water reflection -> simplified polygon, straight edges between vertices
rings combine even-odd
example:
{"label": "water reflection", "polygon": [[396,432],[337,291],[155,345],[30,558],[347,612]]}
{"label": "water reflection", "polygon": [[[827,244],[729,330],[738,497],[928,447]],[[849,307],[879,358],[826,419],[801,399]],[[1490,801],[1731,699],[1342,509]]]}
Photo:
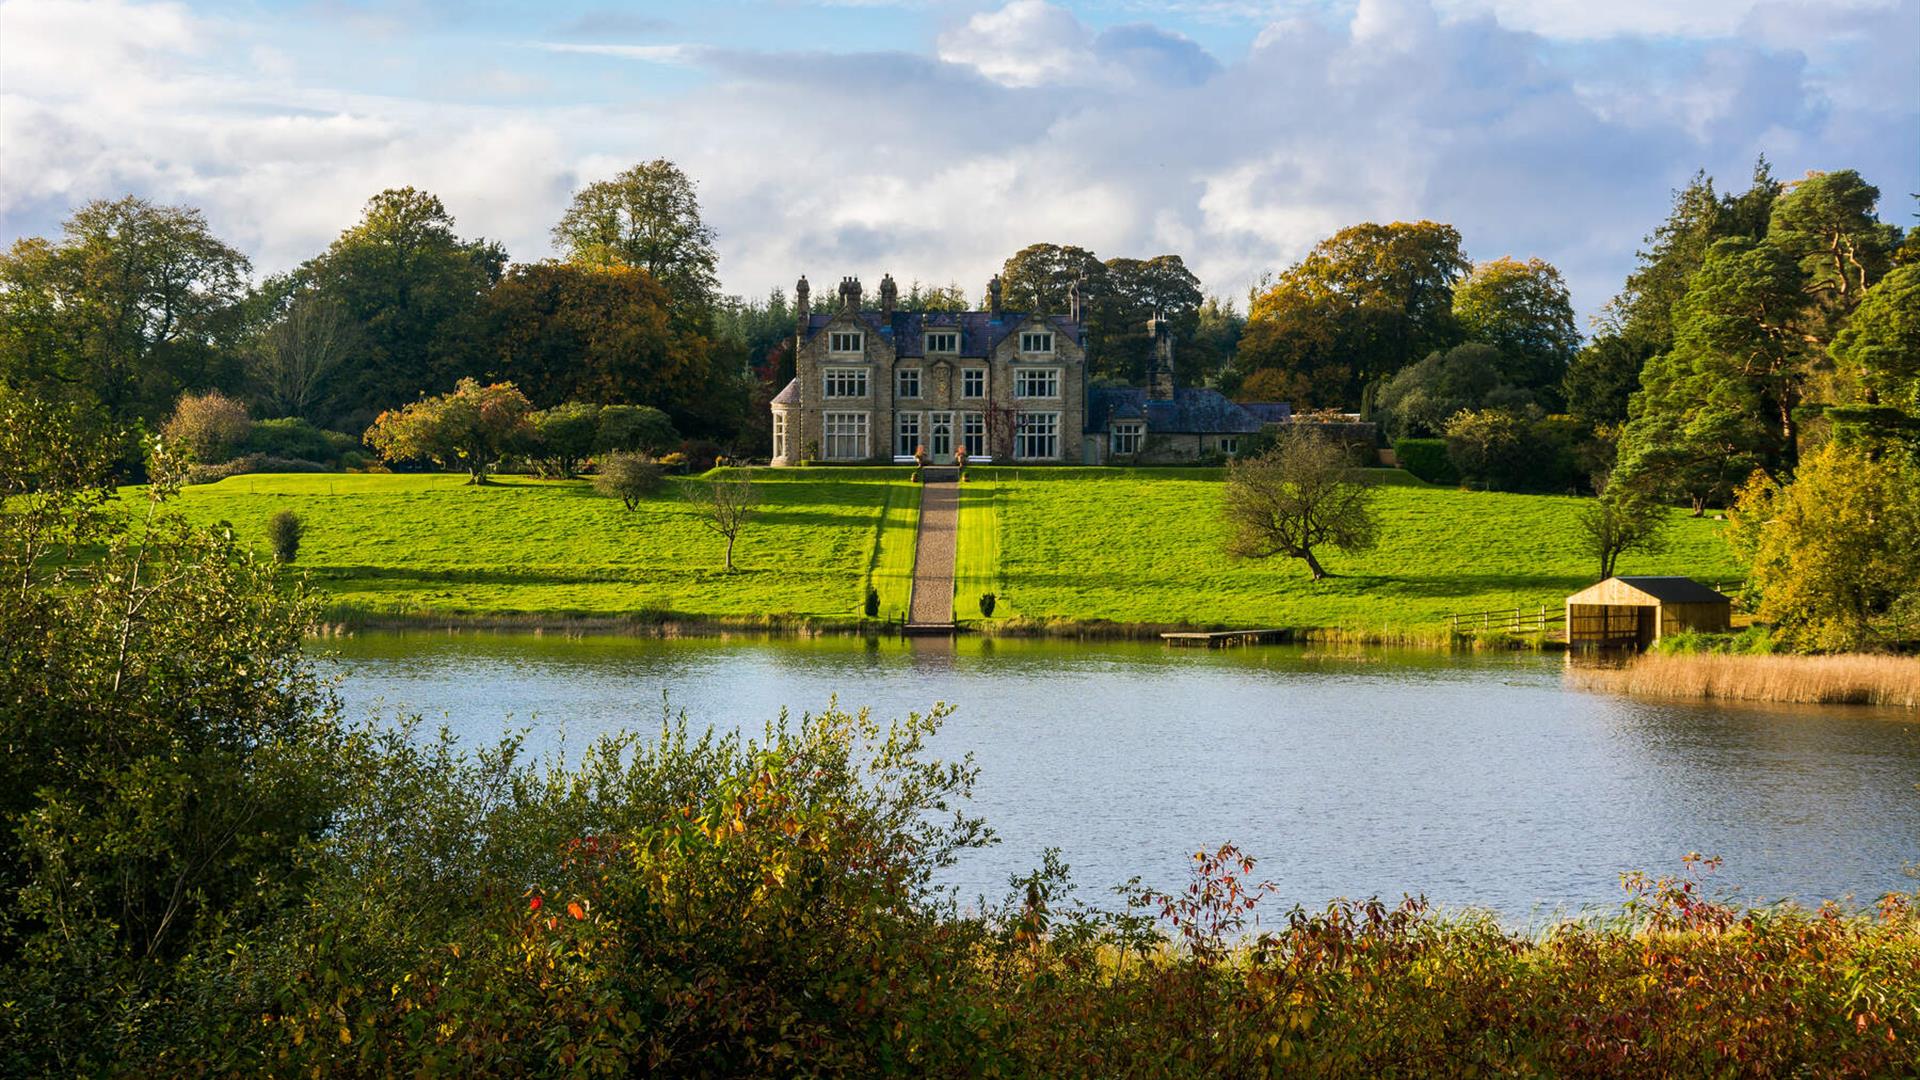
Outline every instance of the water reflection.
{"label": "water reflection", "polygon": [[1451,655],[1338,646],[1186,651],[1147,645],[964,639],[679,640],[467,634],[366,635],[335,644],[350,707],[417,710],[479,741],[527,724],[534,750],[550,750],[620,726],[656,726],[663,695],[697,722],[756,731],[781,708],[817,709],[831,697],[892,716],[945,700],[959,709],[938,741],[944,753],[974,752],[984,770],[977,803],[1006,842],[963,865],[953,877],[969,891],[1001,892],[1007,875],[1031,867],[1045,845],[1059,845],[1089,893],[1137,874],[1164,887],[1177,882],[1192,851],[1230,839],[1258,856],[1289,899],[1314,904],[1334,896],[1423,892],[1440,902],[1492,906],[1514,918],[1617,899],[1620,870],[1674,868],[1689,850],[1724,855],[1723,881],[1751,898],[1869,896],[1912,885],[1900,867],[1920,854],[1920,724],[1912,714],[1859,708],[1755,707],[1636,701],[1567,689],[1560,659],[1519,654]]}

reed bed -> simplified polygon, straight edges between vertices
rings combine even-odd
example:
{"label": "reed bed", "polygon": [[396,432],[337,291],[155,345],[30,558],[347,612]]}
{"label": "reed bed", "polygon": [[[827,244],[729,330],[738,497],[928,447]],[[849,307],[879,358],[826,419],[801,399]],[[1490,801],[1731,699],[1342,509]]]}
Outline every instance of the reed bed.
{"label": "reed bed", "polygon": [[1576,668],[1573,681],[1585,688],[1654,696],[1829,704],[1863,704],[1920,709],[1920,657],[1855,654],[1823,656],[1685,654],[1642,656],[1621,668]]}

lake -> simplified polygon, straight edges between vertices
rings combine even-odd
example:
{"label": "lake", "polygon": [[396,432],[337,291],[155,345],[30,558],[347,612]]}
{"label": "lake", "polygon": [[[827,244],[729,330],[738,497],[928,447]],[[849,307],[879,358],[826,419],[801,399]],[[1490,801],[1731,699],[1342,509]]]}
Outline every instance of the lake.
{"label": "lake", "polygon": [[1163,888],[1182,882],[1191,853],[1230,840],[1255,857],[1287,903],[1422,892],[1437,904],[1491,908],[1517,924],[1619,900],[1622,870],[1674,871],[1692,850],[1724,857],[1712,887],[1743,900],[1853,898],[1862,902],[1915,884],[1902,868],[1920,855],[1920,714],[1862,707],[1742,706],[1628,699],[1569,689],[1560,655],[1454,654],[1341,646],[1172,651],[1156,644],[964,639],[665,640],[518,634],[363,633],[319,646],[338,666],[349,714],[412,712],[449,725],[471,744],[524,728],[531,749],[549,753],[621,727],[657,730],[664,699],[696,723],[756,732],[782,708],[816,711],[831,698],[890,717],[945,701],[958,708],[935,743],[944,755],[973,751],[983,770],[974,801],[1003,842],[967,858],[949,877],[967,896],[1003,894],[1008,875],[1034,868],[1044,847],[1060,847],[1085,900],[1108,902],[1108,888],[1136,875]]}

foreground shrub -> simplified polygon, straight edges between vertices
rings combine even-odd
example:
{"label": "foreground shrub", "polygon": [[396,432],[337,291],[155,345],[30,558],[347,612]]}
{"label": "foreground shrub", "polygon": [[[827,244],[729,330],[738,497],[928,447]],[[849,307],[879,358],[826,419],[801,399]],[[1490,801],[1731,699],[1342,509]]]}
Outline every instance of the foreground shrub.
{"label": "foreground shrub", "polygon": [[217,391],[201,394],[184,394],[177,403],[174,412],[162,427],[162,436],[171,444],[185,449],[193,461],[204,464],[217,464],[228,460],[241,449],[250,432],[250,421],[245,406]]}
{"label": "foreground shrub", "polygon": [[615,452],[602,457],[598,463],[598,469],[593,481],[595,489],[604,495],[620,499],[627,510],[632,511],[645,499],[659,490],[663,482],[663,471],[660,464],[642,453]]}

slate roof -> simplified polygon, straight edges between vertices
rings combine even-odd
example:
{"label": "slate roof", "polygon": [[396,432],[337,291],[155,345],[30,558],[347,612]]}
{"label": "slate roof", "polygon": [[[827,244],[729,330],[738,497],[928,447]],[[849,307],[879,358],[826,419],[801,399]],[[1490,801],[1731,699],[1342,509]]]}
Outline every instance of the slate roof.
{"label": "slate roof", "polygon": [[1265,423],[1288,423],[1291,419],[1291,405],[1286,402],[1241,402],[1241,407]]}
{"label": "slate roof", "polygon": [[1261,430],[1264,422],[1252,412],[1211,389],[1177,389],[1171,401],[1149,399],[1146,389],[1134,387],[1103,387],[1089,390],[1084,433],[1107,433],[1113,420],[1145,419],[1148,432],[1158,434],[1251,434]]}
{"label": "slate roof", "polygon": [[797,377],[790,381],[778,394],[771,399],[771,404],[790,405],[796,404],[799,400],[799,381]]}
{"label": "slate roof", "polygon": [[[1009,334],[1019,329],[1029,317],[1027,313],[1003,311],[997,320],[987,311],[923,313],[894,312],[889,322],[879,310],[862,310],[856,314],[873,330],[895,346],[897,357],[924,357],[924,332],[930,330],[958,330],[961,335],[959,356],[984,359]],[[1070,340],[1079,342],[1081,326],[1064,315],[1042,316],[1055,331]],[[839,312],[810,314],[807,332],[809,340],[838,317]]]}
{"label": "slate roof", "polygon": [[1682,576],[1620,576],[1616,579],[1663,602],[1684,603],[1711,603],[1730,602],[1730,598],[1690,578]]}

